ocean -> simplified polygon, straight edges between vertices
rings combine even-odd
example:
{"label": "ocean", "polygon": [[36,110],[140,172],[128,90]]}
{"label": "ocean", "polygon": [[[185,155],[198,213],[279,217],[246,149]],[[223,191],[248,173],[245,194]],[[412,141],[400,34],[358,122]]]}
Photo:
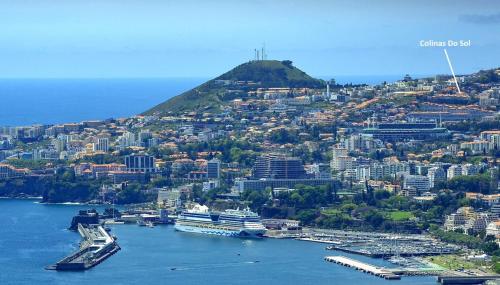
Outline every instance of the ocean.
{"label": "ocean", "polygon": [[[208,80],[208,78],[158,78],[156,79],[0,79],[0,126],[20,126],[36,124],[52,124],[74,122],[79,122],[83,120],[99,120],[111,118],[129,117],[140,113],[168,99],[192,88]],[[402,78],[402,76],[322,76],[326,81],[334,77],[339,84],[355,83],[378,84],[384,81],[392,82]]]}
{"label": "ocean", "polygon": [[168,78],[164,79],[0,79],[0,126],[18,126],[36,124],[52,124],[72,122],[79,122],[85,120],[99,120],[111,118],[129,117],[141,113],[170,98],[203,83],[207,79],[201,78]]}
{"label": "ocean", "polygon": [[112,225],[112,231],[117,237],[122,250],[92,269],[82,272],[66,272],[46,271],[44,267],[57,261],[77,249],[80,238],[78,233],[67,230],[72,217],[81,209],[86,209],[90,206],[76,205],[39,204],[34,200],[0,199],[0,263],[3,267],[0,271],[0,284],[86,284],[217,284],[223,285],[244,284],[271,284],[275,285],[306,284],[354,284],[358,285],[411,284],[436,284],[436,279],[432,277],[405,277],[400,281],[389,281],[348,268],[323,261],[325,255],[345,255],[380,265],[391,266],[387,261],[325,250],[324,244],[292,240],[262,239],[256,240],[222,237],[178,232],[174,231],[172,226],[140,227],[136,225]]}

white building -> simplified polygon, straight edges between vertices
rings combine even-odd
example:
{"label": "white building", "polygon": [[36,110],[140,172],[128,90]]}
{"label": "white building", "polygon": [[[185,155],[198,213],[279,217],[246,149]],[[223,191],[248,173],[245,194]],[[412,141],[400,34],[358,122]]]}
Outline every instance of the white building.
{"label": "white building", "polygon": [[346,148],[337,147],[332,149],[331,169],[335,171],[343,171],[347,169],[352,169],[354,165],[354,158],[348,156],[348,149]]}
{"label": "white building", "polygon": [[493,221],[488,224],[486,228],[486,235],[490,235],[495,237],[496,238],[500,237],[500,221]]}
{"label": "white building", "polygon": [[461,165],[453,165],[449,167],[447,171],[447,179],[450,180],[455,177],[458,176],[462,175],[462,170]]}
{"label": "white building", "polygon": [[356,180],[358,181],[362,181],[369,180],[371,176],[370,173],[370,167],[368,166],[358,166],[356,169]]}
{"label": "white building", "polygon": [[174,189],[162,188],[158,190],[157,202],[160,207],[171,208],[175,208],[181,205],[181,193],[178,189]]}
{"label": "white building", "polygon": [[475,175],[479,173],[481,167],[478,165],[474,165],[469,163],[467,164],[463,164],[461,167],[462,172],[461,175],[465,175],[466,176],[471,175]]}
{"label": "white building", "polygon": [[388,162],[378,163],[373,163],[370,167],[370,178],[372,179],[379,180],[383,178],[388,176],[392,177],[397,174],[400,173],[404,173],[409,174],[410,168],[409,169],[409,164],[406,162],[402,162],[386,161]]}
{"label": "white building", "polygon": [[469,149],[471,150],[473,154],[478,154],[487,153],[489,150],[489,142],[483,140],[481,141],[465,142],[460,144],[460,148],[463,149]]}
{"label": "white building", "polygon": [[430,190],[430,186],[429,179],[427,176],[413,175],[405,175],[404,178],[404,188],[407,189],[413,187],[418,191],[416,192],[422,193]]}
{"label": "white building", "polygon": [[493,134],[495,135],[491,135],[489,141],[489,150],[493,150],[495,151],[500,150],[500,134]]}
{"label": "white building", "polygon": [[219,180],[215,179],[216,180],[211,180],[204,182],[203,181],[203,186],[202,190],[205,192],[219,187],[220,185],[220,184]]}
{"label": "white building", "polygon": [[109,139],[105,137],[99,137],[101,138],[97,138],[96,142],[93,145],[93,151],[100,151],[105,152],[109,151]]}
{"label": "white building", "polygon": [[127,147],[134,146],[136,145],[136,141],[135,134],[131,132],[125,132],[119,137],[118,142],[119,145],[121,149],[123,149]]}
{"label": "white building", "polygon": [[427,172],[427,176],[429,180],[429,187],[431,188],[435,187],[437,183],[441,182],[446,181],[446,174],[443,168],[439,167],[430,167]]}
{"label": "white building", "polygon": [[332,160],[332,169],[338,171],[343,171],[353,169],[354,163],[354,158],[349,156],[340,156],[333,159]]}
{"label": "white building", "polygon": [[488,225],[491,221],[491,219],[487,213],[478,213],[474,217],[466,221],[465,228],[466,232],[470,231],[471,230],[475,233],[486,230],[486,229]]}
{"label": "white building", "polygon": [[457,213],[459,212],[446,216],[444,227],[446,231],[453,231],[457,229],[463,229],[466,222],[466,218],[464,214],[465,213]]}

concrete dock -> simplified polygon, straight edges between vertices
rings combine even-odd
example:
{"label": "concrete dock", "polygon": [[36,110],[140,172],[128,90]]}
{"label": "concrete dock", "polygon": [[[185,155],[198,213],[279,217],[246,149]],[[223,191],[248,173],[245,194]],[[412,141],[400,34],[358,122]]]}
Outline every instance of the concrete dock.
{"label": "concrete dock", "polygon": [[357,270],[377,276],[385,279],[392,280],[398,280],[402,278],[389,270],[384,268],[379,267],[372,265],[343,256],[325,256],[325,260],[329,262],[333,262],[347,267],[351,267]]}
{"label": "concrete dock", "polygon": [[85,270],[97,265],[115,253],[120,250],[120,248],[112,236],[100,225],[88,225],[78,224],[78,231],[83,239],[80,245],[80,249],[76,252],[54,264],[45,268],[48,270]]}
{"label": "concrete dock", "polygon": [[438,277],[437,281],[442,284],[482,284],[486,281],[491,280],[498,280],[500,279],[500,275],[485,275],[483,276],[438,276]]}
{"label": "concrete dock", "polygon": [[333,240],[318,238],[314,238],[305,237],[301,238],[296,238],[297,240],[306,241],[314,242],[319,243],[332,244],[336,244],[334,245],[342,244],[338,241]]}

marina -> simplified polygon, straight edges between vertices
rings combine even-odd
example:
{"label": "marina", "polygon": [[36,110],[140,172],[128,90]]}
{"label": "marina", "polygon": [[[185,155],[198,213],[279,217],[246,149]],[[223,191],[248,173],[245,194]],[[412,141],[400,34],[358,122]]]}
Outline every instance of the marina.
{"label": "marina", "polygon": [[384,258],[388,259],[394,256],[407,257],[436,255],[453,253],[461,249],[461,247],[439,241],[427,235],[409,234],[394,234],[370,232],[362,232],[334,230],[304,229],[302,235],[297,239],[301,240],[318,242],[328,244],[327,250],[332,250],[378,258]]}
{"label": "marina", "polygon": [[422,244],[418,243],[401,245],[390,245],[382,243],[376,244],[365,244],[356,246],[336,245],[328,246],[326,250],[335,250],[377,258],[389,258],[393,256],[411,257],[414,256],[426,256],[454,253],[456,251],[448,247],[443,247],[437,246],[433,248],[431,244]]}

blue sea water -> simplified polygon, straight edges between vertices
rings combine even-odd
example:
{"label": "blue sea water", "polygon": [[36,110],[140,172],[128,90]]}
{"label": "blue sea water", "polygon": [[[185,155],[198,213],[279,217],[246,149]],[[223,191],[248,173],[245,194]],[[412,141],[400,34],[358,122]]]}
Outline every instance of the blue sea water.
{"label": "blue sea water", "polygon": [[[172,226],[158,226],[153,228],[139,227],[135,225],[114,225],[112,230],[117,237],[122,250],[96,267],[84,272],[60,272],[43,270],[45,266],[59,260],[77,248],[80,237],[78,233],[67,230],[72,217],[77,211],[89,207],[80,205],[52,205],[38,204],[32,200],[0,199],[0,284],[168,284],[271,284],[275,285],[308,284],[345,284],[368,285],[399,284],[437,284],[434,277],[408,277],[398,281],[389,281],[348,268],[323,261],[325,255],[346,254],[325,250],[325,245],[301,241],[268,239],[252,240],[175,232]],[[358,259],[381,265],[388,265],[386,261],[358,256],[354,257]]]}
{"label": "blue sea water", "polygon": [[361,84],[376,85],[380,84],[384,82],[391,83],[403,79],[404,75],[362,75],[358,76],[346,75],[345,76],[341,75],[336,75],[338,76],[325,77],[324,80],[335,79],[336,83],[341,84]]}
{"label": "blue sea water", "polygon": [[37,124],[50,124],[70,122],[79,122],[83,120],[93,120],[126,117],[138,114],[172,97],[190,89],[207,80],[202,78],[159,78],[157,79],[0,79],[0,126],[15,126]]}

